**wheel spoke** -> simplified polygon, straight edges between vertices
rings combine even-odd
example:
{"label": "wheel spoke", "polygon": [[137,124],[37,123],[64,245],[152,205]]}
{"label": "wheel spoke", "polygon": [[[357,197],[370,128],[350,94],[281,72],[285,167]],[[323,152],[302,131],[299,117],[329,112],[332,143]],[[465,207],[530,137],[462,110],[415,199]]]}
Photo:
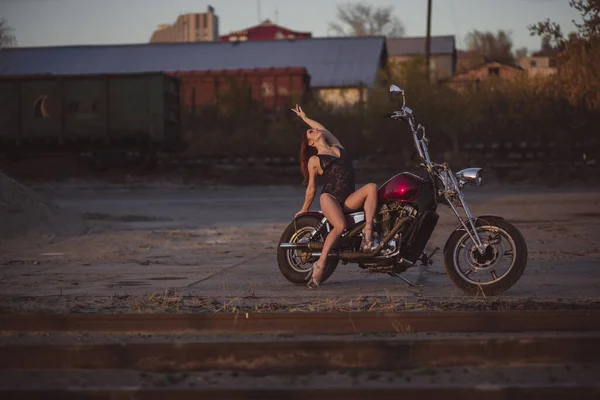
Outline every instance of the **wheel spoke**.
{"label": "wheel spoke", "polygon": [[[302,251],[292,249],[287,251],[287,259],[289,264],[291,268],[298,272],[305,273],[310,269],[310,266],[306,266],[306,262],[307,258]],[[290,239],[290,242],[295,243],[305,243],[309,242],[308,236],[312,233],[312,228],[308,227],[304,227],[297,230],[294,234]]]}
{"label": "wheel spoke", "polygon": [[469,241],[469,237],[465,234],[457,244],[454,251],[455,269],[463,279],[472,284],[491,285],[496,283],[510,272],[515,262],[516,254],[515,244],[511,236],[503,230],[488,229],[478,229],[478,232],[483,242],[490,246],[484,255],[477,254],[472,242]]}

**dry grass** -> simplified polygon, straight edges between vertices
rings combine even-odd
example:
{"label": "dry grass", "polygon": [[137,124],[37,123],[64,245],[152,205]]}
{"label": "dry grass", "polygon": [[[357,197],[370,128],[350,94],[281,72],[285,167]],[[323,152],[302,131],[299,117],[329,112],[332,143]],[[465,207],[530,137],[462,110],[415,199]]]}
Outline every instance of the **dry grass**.
{"label": "dry grass", "polygon": [[[600,309],[600,299],[581,299],[566,301],[558,300],[543,300],[532,298],[477,297],[471,298],[451,298],[431,300],[425,299],[410,299],[400,296],[363,296],[348,298],[306,299],[283,298],[278,301],[266,301],[251,294],[242,296],[217,298],[193,296],[186,296],[172,289],[166,288],[162,292],[144,296],[127,295],[104,297],[79,297],[53,296],[37,298],[3,299],[0,306],[0,313],[164,313],[225,314],[248,313],[299,313],[322,312],[338,313],[359,312],[376,312],[383,313],[409,311],[475,311],[498,310],[559,310]],[[399,332],[410,332],[410,327],[398,327]]]}

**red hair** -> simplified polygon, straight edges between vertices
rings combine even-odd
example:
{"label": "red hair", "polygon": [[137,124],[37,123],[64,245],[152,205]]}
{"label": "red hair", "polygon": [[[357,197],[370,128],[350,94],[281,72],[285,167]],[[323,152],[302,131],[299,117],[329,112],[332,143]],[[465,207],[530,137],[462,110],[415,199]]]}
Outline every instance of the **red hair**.
{"label": "red hair", "polygon": [[301,143],[300,156],[300,166],[303,177],[304,177],[303,184],[308,184],[309,178],[308,161],[312,156],[318,154],[315,148],[309,145],[309,141],[305,132]]}

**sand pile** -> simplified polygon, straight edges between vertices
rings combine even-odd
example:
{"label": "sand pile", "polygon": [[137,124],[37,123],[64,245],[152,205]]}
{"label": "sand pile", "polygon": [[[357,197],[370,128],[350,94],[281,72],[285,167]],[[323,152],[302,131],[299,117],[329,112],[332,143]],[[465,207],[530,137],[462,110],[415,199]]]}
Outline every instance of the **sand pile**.
{"label": "sand pile", "polygon": [[44,199],[33,191],[0,172],[0,240],[18,237],[25,235],[55,235],[59,236],[83,234],[86,230],[85,223],[81,217],[63,210]]}

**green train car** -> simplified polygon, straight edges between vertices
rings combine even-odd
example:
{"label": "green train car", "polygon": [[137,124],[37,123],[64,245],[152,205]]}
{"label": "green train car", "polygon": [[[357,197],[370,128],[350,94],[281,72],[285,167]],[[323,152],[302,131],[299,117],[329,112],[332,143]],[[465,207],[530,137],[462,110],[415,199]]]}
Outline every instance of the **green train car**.
{"label": "green train car", "polygon": [[180,127],[179,80],[175,77],[160,73],[118,75],[82,75],[70,76],[52,75],[0,77],[0,153],[25,155],[29,154],[77,152],[91,156],[104,153],[119,151],[150,153],[161,151],[173,152],[182,148]]}

